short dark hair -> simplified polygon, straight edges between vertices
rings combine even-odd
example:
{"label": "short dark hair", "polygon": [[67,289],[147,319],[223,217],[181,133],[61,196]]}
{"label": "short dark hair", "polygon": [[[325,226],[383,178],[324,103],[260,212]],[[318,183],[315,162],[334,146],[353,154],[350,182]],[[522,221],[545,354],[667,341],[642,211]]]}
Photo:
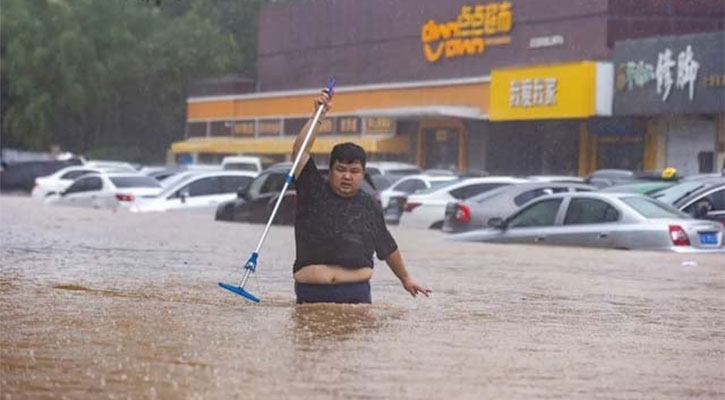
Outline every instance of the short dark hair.
{"label": "short dark hair", "polygon": [[341,143],[334,146],[331,152],[329,164],[331,170],[336,161],[345,164],[350,164],[356,162],[360,162],[363,168],[365,168],[366,160],[366,154],[363,148],[358,145],[351,142],[344,142],[346,143]]}

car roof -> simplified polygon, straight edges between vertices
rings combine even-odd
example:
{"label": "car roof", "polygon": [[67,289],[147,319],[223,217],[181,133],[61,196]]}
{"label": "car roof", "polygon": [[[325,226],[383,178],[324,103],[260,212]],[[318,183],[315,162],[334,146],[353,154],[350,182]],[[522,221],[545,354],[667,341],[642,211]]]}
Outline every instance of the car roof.
{"label": "car roof", "polygon": [[478,202],[484,199],[492,198],[499,195],[499,194],[513,191],[515,192],[533,190],[540,188],[561,187],[586,189],[593,191],[597,189],[595,186],[589,185],[582,183],[560,182],[547,182],[536,181],[532,182],[519,183],[512,185],[508,185],[496,188],[465,199],[465,202]]}
{"label": "car roof", "polygon": [[439,175],[417,174],[413,174],[411,175],[407,175],[394,182],[396,183],[403,180],[418,179],[434,181],[450,181],[460,179],[460,178],[454,175]]}
{"label": "car roof", "polygon": [[556,198],[579,197],[583,197],[605,199],[611,199],[613,198],[618,199],[632,197],[637,197],[646,198],[655,201],[657,201],[648,196],[635,193],[629,193],[605,192],[593,191],[591,192],[575,192],[559,193],[543,196],[535,200],[538,200],[544,198]]}
{"label": "car roof", "polygon": [[382,169],[421,169],[416,165],[408,163],[393,161],[372,161],[370,162],[366,162],[366,167],[370,166],[371,167]]}

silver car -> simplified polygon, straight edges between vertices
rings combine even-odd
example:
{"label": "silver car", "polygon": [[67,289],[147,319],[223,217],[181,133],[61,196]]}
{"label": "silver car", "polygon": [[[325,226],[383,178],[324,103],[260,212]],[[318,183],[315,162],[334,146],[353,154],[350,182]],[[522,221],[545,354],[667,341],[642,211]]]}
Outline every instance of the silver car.
{"label": "silver car", "polygon": [[129,204],[129,211],[134,212],[186,211],[214,212],[219,204],[237,197],[237,193],[251,183],[258,174],[252,171],[219,171],[197,172],[187,174],[182,172],[182,179],[175,180],[163,189],[157,196],[140,198]]}
{"label": "silver car", "polygon": [[696,220],[672,207],[642,195],[593,192],[549,195],[539,198],[506,219],[495,218],[489,221],[489,228],[452,235],[450,240],[507,243],[539,244],[626,249],[658,250],[680,252],[723,252],[723,226],[717,222]]}
{"label": "silver car", "polygon": [[462,232],[486,227],[490,218],[504,218],[510,215],[532,200],[545,195],[569,192],[587,192],[596,190],[596,187],[583,184],[560,182],[533,182],[531,183],[523,183],[501,187],[485,192],[461,202],[457,201],[447,203],[442,231],[447,232]]}

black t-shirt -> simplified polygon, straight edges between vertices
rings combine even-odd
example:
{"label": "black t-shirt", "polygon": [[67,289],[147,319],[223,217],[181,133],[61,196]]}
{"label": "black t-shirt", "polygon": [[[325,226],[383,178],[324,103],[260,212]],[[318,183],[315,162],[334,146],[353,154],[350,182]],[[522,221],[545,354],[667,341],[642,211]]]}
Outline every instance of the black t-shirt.
{"label": "black t-shirt", "polygon": [[334,193],[329,184],[319,173],[311,157],[295,182],[297,197],[297,207],[295,224],[296,256],[293,270],[295,272],[307,265],[318,264],[338,265],[347,268],[373,267],[373,250],[380,260],[384,260],[397,249],[397,245],[386,227],[382,211],[375,199],[361,190],[353,197],[342,197]]}

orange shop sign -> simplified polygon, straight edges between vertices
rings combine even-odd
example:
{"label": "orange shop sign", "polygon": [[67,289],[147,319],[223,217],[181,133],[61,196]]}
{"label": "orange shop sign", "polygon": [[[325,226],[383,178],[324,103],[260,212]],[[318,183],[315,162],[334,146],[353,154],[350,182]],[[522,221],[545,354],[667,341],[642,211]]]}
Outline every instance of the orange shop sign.
{"label": "orange shop sign", "polygon": [[431,63],[439,61],[442,57],[451,58],[483,54],[487,46],[496,45],[511,44],[511,37],[505,34],[511,31],[513,24],[512,2],[507,1],[463,6],[456,20],[439,23],[432,19],[428,20],[421,28],[421,39],[426,60]]}

